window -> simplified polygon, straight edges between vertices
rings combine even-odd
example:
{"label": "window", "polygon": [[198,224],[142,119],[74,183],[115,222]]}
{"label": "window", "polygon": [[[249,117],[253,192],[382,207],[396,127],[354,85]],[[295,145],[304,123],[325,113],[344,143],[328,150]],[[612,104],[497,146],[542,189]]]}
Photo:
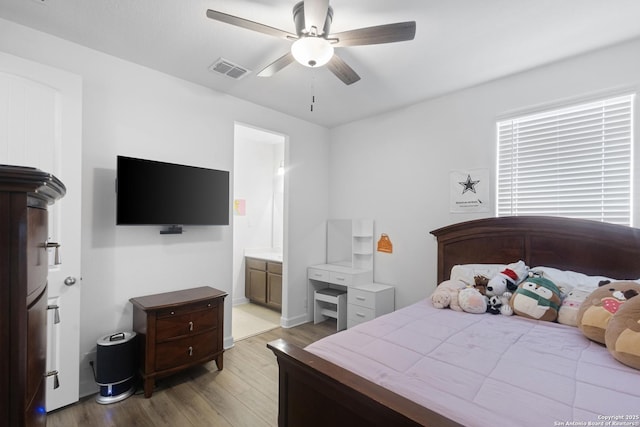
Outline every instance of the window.
{"label": "window", "polygon": [[562,216],[595,220],[627,225],[631,225],[632,201],[633,94],[501,121],[497,123],[498,151],[497,216],[520,215],[543,215]]}

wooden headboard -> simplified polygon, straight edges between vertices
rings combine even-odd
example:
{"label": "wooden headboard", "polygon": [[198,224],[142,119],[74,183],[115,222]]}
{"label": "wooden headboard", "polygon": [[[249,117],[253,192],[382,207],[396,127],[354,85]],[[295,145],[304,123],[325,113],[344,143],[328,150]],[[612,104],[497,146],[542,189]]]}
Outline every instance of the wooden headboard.
{"label": "wooden headboard", "polygon": [[545,266],[620,279],[636,279],[640,277],[640,229],[600,222],[558,217],[532,216],[488,218],[459,223],[441,228],[430,232],[437,237],[438,247],[438,283],[448,279],[452,267],[457,264],[482,263],[507,264],[522,260],[530,267]]}

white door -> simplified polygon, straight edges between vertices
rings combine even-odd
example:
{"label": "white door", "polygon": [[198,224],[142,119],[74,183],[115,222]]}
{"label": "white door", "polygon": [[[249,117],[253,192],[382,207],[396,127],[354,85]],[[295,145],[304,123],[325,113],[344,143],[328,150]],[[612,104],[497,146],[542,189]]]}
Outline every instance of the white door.
{"label": "white door", "polygon": [[66,196],[49,208],[49,242],[59,243],[57,264],[55,250],[50,248],[50,265],[48,279],[49,307],[59,306],[57,316],[54,309],[49,309],[47,371],[58,371],[57,382],[53,376],[47,378],[46,391],[46,405],[48,411],[76,402],[79,395],[79,341],[81,228],[81,118],[82,82],[79,76],[0,52],[0,164],[7,164],[34,167],[53,174],[63,182],[67,189]]}

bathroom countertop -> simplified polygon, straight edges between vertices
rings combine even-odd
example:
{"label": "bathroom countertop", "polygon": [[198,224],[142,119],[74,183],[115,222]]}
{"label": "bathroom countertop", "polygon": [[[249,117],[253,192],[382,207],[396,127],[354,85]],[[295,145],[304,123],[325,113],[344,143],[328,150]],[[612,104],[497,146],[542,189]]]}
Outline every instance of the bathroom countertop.
{"label": "bathroom countertop", "polygon": [[246,249],[244,255],[246,257],[255,258],[264,260],[268,261],[279,262],[283,262],[283,257],[281,252],[278,252],[266,250],[254,250]]}

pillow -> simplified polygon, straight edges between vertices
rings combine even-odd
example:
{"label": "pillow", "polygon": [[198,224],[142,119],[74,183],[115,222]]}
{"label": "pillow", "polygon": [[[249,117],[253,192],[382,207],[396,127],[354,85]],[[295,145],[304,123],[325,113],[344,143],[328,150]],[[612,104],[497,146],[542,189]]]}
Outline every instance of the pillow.
{"label": "pillow", "polygon": [[507,264],[463,264],[459,265],[452,266],[450,277],[451,280],[460,280],[469,285],[473,285],[475,282],[475,276],[483,276],[490,279],[506,268]]}
{"label": "pillow", "polygon": [[640,284],[630,281],[616,281],[618,282],[604,283],[598,288],[590,293],[587,298],[581,305],[577,315],[577,325],[586,337],[598,343],[605,344],[605,332],[611,319],[622,305],[626,304],[626,301],[640,294]]}
{"label": "pillow", "polygon": [[560,292],[557,286],[549,279],[542,277],[531,277],[524,280],[518,287],[511,297],[510,304],[515,314],[529,318],[544,321],[556,321],[561,302]]}
{"label": "pillow", "polygon": [[618,279],[601,276],[591,276],[578,272],[567,270],[560,270],[552,267],[538,266],[530,269],[530,271],[540,273],[544,277],[552,281],[563,291],[564,290],[563,294],[569,293],[572,288],[589,289],[594,290],[598,288],[599,284],[603,281],[615,282],[620,281],[634,281],[640,283],[640,279]]}
{"label": "pillow", "polygon": [[605,332],[605,342],[608,350],[615,359],[626,365],[640,370],[640,296],[636,296],[625,302],[611,318]]}

